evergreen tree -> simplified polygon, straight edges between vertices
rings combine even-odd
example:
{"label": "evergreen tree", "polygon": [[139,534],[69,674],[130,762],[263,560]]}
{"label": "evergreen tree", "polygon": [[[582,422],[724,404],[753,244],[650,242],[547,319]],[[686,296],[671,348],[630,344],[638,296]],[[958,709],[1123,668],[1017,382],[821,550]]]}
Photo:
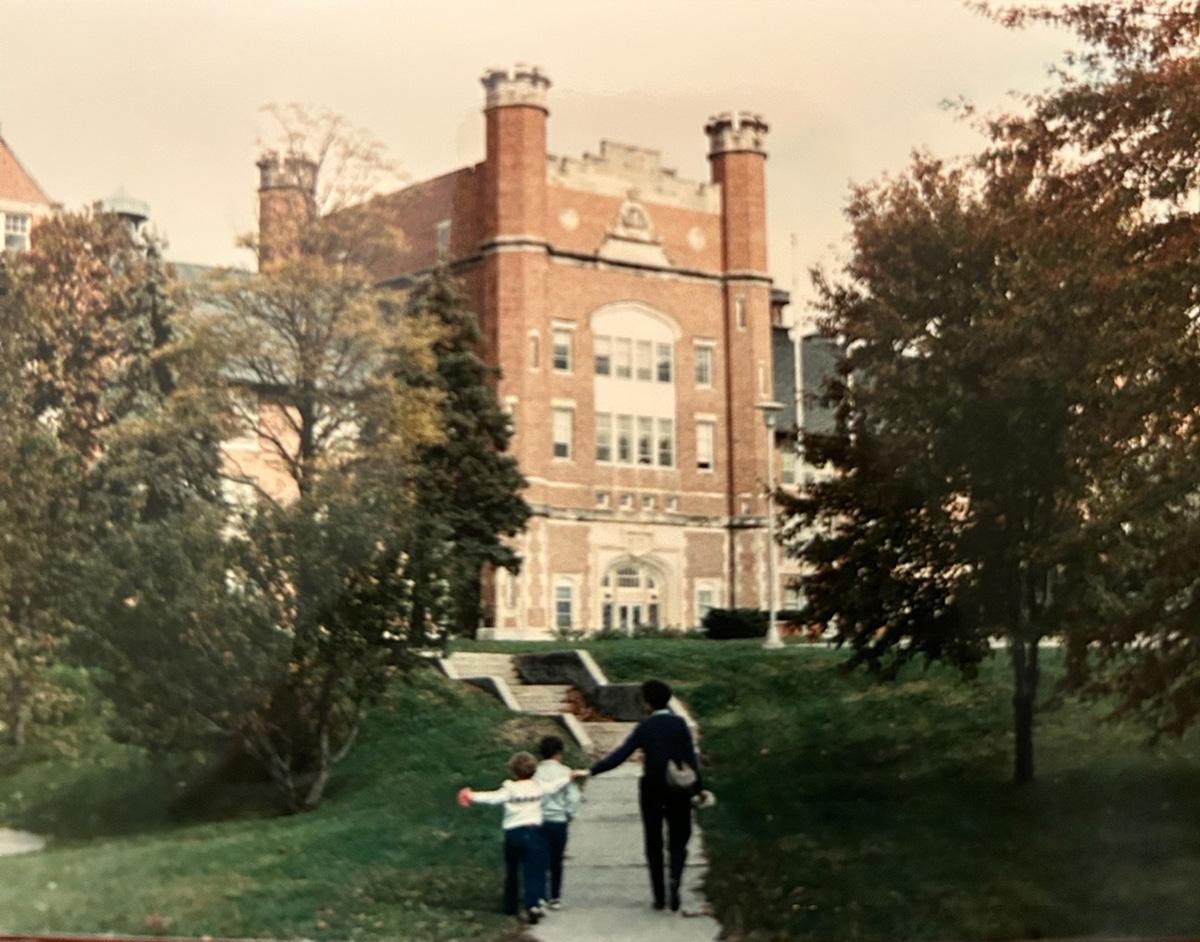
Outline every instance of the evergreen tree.
{"label": "evergreen tree", "polygon": [[[441,328],[432,346],[436,360],[434,385],[443,395],[441,406],[445,437],[422,449],[417,484],[421,514],[427,523],[429,540],[443,540],[448,545],[450,593],[455,609],[455,633],[472,638],[482,618],[481,581],[487,568],[518,571],[521,559],[504,539],[520,533],[531,512],[521,493],[526,484],[514,457],[505,453],[512,435],[510,419],[498,403],[495,390],[499,372],[483,362],[483,339],[476,315],[467,308],[460,287],[443,265],[419,288],[412,302],[412,310]],[[419,609],[426,604],[423,592],[414,600]]]}

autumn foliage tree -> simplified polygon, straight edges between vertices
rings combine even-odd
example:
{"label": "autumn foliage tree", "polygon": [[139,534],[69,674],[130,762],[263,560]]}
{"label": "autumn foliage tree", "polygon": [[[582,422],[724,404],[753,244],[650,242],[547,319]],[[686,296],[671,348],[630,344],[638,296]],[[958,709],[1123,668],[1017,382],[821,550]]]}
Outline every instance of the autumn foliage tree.
{"label": "autumn foliage tree", "polygon": [[987,121],[991,144],[979,159],[955,168],[921,156],[904,175],[856,190],[849,206],[852,255],[839,277],[817,276],[825,330],[845,348],[844,377],[830,392],[840,420],[836,434],[805,438],[808,459],[837,471],[789,505],[801,537],[797,550],[814,570],[805,589],[814,619],[834,626],[859,661],[888,671],[913,658],[947,659],[971,672],[995,638],[1004,638],[1012,667],[1016,781],[1034,778],[1033,727],[1039,684],[1039,642],[1057,636],[1072,645],[1080,673],[1097,641],[1129,703],[1151,703],[1152,672],[1173,664],[1180,694],[1194,658],[1193,583],[1169,557],[1195,531],[1196,303],[1194,220],[1181,207],[1195,180],[1195,104],[1185,91],[1194,72],[1195,11],[1178,4],[1082,4],[1059,14],[1029,10],[1006,15],[1013,24],[1034,16],[1074,26],[1098,51],[1068,63],[1059,88],[1030,100],[1028,111]]}

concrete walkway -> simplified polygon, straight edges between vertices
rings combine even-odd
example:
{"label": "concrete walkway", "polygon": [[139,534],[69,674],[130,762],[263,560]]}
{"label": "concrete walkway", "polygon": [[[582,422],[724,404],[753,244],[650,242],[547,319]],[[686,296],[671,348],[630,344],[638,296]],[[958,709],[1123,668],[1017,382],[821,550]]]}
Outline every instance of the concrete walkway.
{"label": "concrete walkway", "polygon": [[587,783],[582,811],[572,824],[566,854],[562,910],[549,913],[543,922],[527,931],[531,937],[542,942],[711,942],[719,936],[720,926],[709,914],[700,888],[706,865],[700,830],[694,826],[684,878],[681,912],[655,911],[643,851],[643,840],[637,800],[637,780],[641,772],[641,765],[632,761]]}

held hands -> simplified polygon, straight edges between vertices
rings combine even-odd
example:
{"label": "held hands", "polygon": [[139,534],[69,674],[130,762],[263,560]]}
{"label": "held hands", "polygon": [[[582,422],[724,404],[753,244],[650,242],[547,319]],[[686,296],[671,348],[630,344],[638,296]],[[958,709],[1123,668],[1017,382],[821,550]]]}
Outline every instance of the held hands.
{"label": "held hands", "polygon": [[465,808],[471,804],[472,792],[471,787],[464,787],[457,793],[457,801],[460,806]]}

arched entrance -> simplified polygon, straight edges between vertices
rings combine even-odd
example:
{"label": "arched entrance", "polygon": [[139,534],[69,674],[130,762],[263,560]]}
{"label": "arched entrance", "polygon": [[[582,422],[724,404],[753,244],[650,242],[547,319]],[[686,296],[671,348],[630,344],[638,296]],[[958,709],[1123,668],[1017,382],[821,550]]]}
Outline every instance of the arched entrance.
{"label": "arched entrance", "polygon": [[603,629],[632,633],[641,627],[662,628],[665,608],[665,587],[662,569],[647,560],[624,558],[611,565],[602,578],[600,587],[601,607],[601,625]]}

